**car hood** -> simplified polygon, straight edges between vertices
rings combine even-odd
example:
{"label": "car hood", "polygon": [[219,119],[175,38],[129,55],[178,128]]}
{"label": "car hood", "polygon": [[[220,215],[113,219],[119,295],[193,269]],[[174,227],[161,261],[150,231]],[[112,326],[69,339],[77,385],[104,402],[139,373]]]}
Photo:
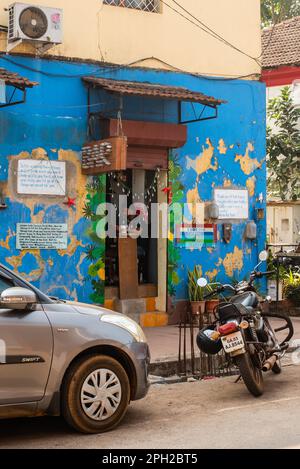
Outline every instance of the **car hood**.
{"label": "car hood", "polygon": [[109,313],[114,314],[119,314],[111,310],[105,308],[101,306],[93,305],[79,302],[71,301],[65,301],[65,303],[71,306],[78,312],[82,314],[92,315],[96,315],[109,314]]}

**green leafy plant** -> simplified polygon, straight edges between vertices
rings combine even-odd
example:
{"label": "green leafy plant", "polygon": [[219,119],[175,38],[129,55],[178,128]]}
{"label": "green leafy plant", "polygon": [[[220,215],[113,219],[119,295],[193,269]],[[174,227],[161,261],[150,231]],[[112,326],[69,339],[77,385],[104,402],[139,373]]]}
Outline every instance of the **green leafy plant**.
{"label": "green leafy plant", "polygon": [[[219,284],[212,282],[210,282],[207,286],[206,288],[208,293],[212,293],[217,288]],[[209,300],[214,300],[219,299],[220,296],[219,293],[215,293],[209,296]]]}
{"label": "green leafy plant", "polygon": [[275,124],[275,128],[268,127],[267,132],[267,157],[268,179],[268,188],[269,196],[279,197],[283,200],[297,200],[300,195],[300,133],[297,127],[300,116],[300,110],[294,106],[291,95],[291,91],[289,87],[284,87],[279,97],[270,100],[268,107],[268,118]]}
{"label": "green leafy plant", "polygon": [[188,273],[188,286],[189,300],[192,301],[203,301],[206,288],[207,287],[200,287],[197,282],[198,279],[202,276],[201,271],[201,267],[199,266],[195,266],[193,270],[189,270]]}
{"label": "green leafy plant", "polygon": [[86,185],[87,195],[85,205],[83,209],[83,215],[90,223],[87,232],[91,242],[86,249],[86,253],[87,259],[91,262],[88,269],[88,278],[90,281],[94,292],[90,295],[91,302],[99,304],[104,304],[105,274],[105,240],[99,237],[96,230],[98,221],[103,217],[96,215],[97,208],[99,204],[105,201],[106,188],[105,183],[106,180],[105,175],[100,175],[96,177],[93,177],[90,183]]}
{"label": "green leafy plant", "polygon": [[[267,260],[267,271],[274,271],[274,273],[270,275],[268,275],[268,280],[276,280],[277,276],[277,272],[276,271],[277,267],[276,265],[274,256],[271,250],[269,250],[269,256]],[[281,264],[279,264],[279,278],[282,282],[283,281],[287,273],[288,272],[286,267]]]}
{"label": "green leafy plant", "polygon": [[[181,258],[181,253],[179,248],[175,246],[174,241],[174,214],[171,212],[169,219],[169,226],[171,238],[169,236],[168,243],[168,293],[170,298],[175,297],[176,293],[176,287],[180,282],[179,276],[177,272]],[[170,152],[169,159],[169,184],[171,189],[172,195],[172,202],[180,202],[184,196],[184,187],[179,181],[180,177],[182,174],[182,168],[178,160],[178,158],[174,152]]]}
{"label": "green leafy plant", "polygon": [[285,274],[283,282],[283,291],[284,297],[290,300],[295,304],[300,304],[300,274],[299,272],[295,272],[291,269]]}
{"label": "green leafy plant", "polygon": [[277,24],[287,19],[300,15],[300,0],[261,0],[261,4],[262,24],[263,27],[270,26]]}

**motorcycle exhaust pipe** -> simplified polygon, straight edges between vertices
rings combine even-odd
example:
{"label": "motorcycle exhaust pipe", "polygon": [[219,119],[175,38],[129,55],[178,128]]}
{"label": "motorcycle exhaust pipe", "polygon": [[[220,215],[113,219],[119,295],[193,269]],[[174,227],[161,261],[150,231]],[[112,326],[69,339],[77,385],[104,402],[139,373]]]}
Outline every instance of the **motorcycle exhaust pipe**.
{"label": "motorcycle exhaust pipe", "polygon": [[264,364],[262,368],[263,371],[266,372],[272,369],[276,362],[278,358],[276,355],[272,355]]}

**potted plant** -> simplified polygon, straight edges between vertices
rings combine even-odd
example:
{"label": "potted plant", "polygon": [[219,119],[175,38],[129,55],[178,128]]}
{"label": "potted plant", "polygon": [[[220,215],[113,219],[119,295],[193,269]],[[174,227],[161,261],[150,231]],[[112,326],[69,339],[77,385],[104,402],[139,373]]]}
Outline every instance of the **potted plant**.
{"label": "potted plant", "polygon": [[205,288],[198,285],[197,281],[201,276],[201,270],[200,266],[195,266],[193,270],[188,272],[188,291],[192,314],[204,316],[203,315],[205,312],[205,303],[204,298]]}
{"label": "potted plant", "polygon": [[[219,296],[217,293],[213,295],[209,297],[209,298],[206,302],[206,314],[208,315],[214,312],[214,310],[219,303]],[[215,281],[212,281],[206,286],[208,293],[214,291],[217,287],[219,285],[216,281],[216,279],[213,280]]]}
{"label": "potted plant", "polygon": [[283,281],[283,289],[284,297],[292,302],[295,306],[299,306],[300,304],[300,273],[298,272],[294,272],[291,268],[285,275]]}

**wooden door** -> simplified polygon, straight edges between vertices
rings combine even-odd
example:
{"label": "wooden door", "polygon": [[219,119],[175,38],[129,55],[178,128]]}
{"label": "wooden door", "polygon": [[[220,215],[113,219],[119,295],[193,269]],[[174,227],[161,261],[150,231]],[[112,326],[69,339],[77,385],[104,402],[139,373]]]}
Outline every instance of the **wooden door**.
{"label": "wooden door", "polygon": [[119,291],[121,300],[126,299],[134,299],[138,298],[138,281],[137,244],[137,240],[129,237],[127,238],[119,238],[118,241],[119,270]]}

